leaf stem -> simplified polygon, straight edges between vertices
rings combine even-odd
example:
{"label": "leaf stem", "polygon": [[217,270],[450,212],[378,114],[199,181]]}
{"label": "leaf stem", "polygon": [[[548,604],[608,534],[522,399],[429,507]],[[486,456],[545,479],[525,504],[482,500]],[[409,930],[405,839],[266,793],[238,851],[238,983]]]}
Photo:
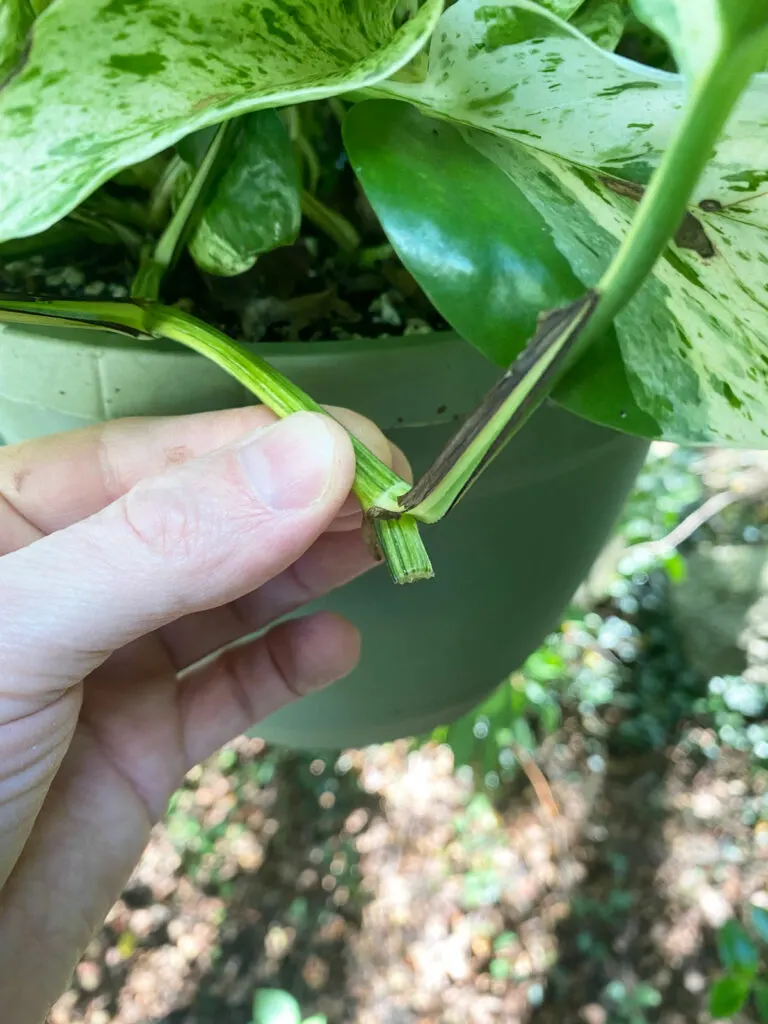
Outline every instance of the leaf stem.
{"label": "leaf stem", "polygon": [[604,333],[639,288],[682,222],[693,190],[711,155],[728,117],[754,70],[754,63],[738,51],[720,55],[695,87],[680,125],[637,210],[630,229],[594,292],[588,293],[586,305],[582,300],[545,318],[531,342],[446,447],[426,475],[399,503],[416,517],[430,523],[444,516],[546,397],[563,370],[592,340]]}
{"label": "leaf stem", "polygon": [[731,53],[719,57],[695,87],[679,127],[638,207],[630,229],[597,287],[601,297],[593,319],[581,339],[585,344],[605,330],[641,285],[684,218],[692,192],[712,155],[715,146],[733,108],[751,76],[752,66],[748,61],[738,62]]}
{"label": "leaf stem", "polygon": [[301,208],[304,215],[338,245],[341,250],[347,253],[355,252],[360,246],[360,237],[355,227],[344,216],[327,206],[307,189],[303,189],[301,195]]}
{"label": "leaf stem", "polygon": [[[164,277],[175,265],[201,214],[203,205],[220,172],[235,130],[236,120],[230,120],[220,125],[216,131],[205,155],[179,205],[156,244],[146,250],[131,290],[131,295],[133,299],[157,300]],[[167,185],[171,188],[176,179],[169,173]]]}
{"label": "leaf stem", "polygon": [[[0,303],[0,322],[40,325],[63,324],[110,331],[143,340],[163,338],[175,341],[201,354],[227,372],[281,418],[301,410],[329,415],[321,406],[266,361],[209,325],[179,310],[154,302],[87,302],[47,300],[19,300],[1,298]],[[381,549],[396,582],[405,583],[433,576],[428,556],[419,535],[417,521],[399,507],[398,498],[409,490],[409,486],[350,433],[350,438],[356,458],[356,471],[353,489],[368,520],[374,524]]]}

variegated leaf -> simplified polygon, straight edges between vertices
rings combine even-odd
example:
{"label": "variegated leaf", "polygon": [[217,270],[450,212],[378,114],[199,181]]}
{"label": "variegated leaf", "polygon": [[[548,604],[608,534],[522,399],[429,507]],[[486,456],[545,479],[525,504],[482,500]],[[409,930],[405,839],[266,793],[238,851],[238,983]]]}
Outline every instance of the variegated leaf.
{"label": "variegated leaf", "polygon": [[104,0],[56,0],[36,21],[32,49],[17,72],[0,91],[0,240],[27,235],[46,229],[119,169],[153,155],[192,131],[251,110],[324,97],[376,83],[407,63],[428,40],[441,9],[441,0],[427,0],[405,24],[396,23],[397,0],[297,0],[293,5],[274,0]]}
{"label": "variegated leaf", "polygon": [[[647,182],[670,141],[687,98],[684,77],[634,63],[599,48],[573,27],[529,0],[503,0],[490,6],[483,0],[459,0],[442,15],[431,44],[428,76],[421,83],[388,81],[378,86],[375,93],[410,100],[425,112],[470,125],[585,166],[639,182]],[[756,75],[741,100],[697,190],[697,197],[738,198],[746,184],[768,179],[768,75]]]}

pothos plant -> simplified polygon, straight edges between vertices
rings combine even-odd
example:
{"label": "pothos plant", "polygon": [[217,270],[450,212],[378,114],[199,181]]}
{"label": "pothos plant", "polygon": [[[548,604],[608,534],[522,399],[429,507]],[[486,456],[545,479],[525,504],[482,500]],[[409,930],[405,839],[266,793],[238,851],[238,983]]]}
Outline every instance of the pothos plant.
{"label": "pothos plant", "polygon": [[[336,98],[349,160],[394,249],[448,323],[490,359],[508,370],[419,482],[407,485],[357,442],[356,495],[398,582],[432,575],[417,527],[441,518],[546,397],[596,422],[648,437],[761,446],[768,440],[768,195],[768,2],[761,0],[495,0],[326,0],[0,0],[0,242],[27,239],[31,248],[76,230],[99,242],[105,234],[142,242],[131,297],[123,302],[13,296],[0,301],[0,322],[75,325],[124,334],[145,342],[168,338],[203,354],[240,380],[279,415],[320,407],[248,348],[159,297],[184,249],[208,273],[237,276],[262,254],[295,238],[302,211],[314,212],[296,165],[295,113],[308,101]],[[165,157],[142,216],[115,203],[105,188],[116,176],[141,173],[158,153]],[[625,44],[629,25],[647,35],[640,63]]]}

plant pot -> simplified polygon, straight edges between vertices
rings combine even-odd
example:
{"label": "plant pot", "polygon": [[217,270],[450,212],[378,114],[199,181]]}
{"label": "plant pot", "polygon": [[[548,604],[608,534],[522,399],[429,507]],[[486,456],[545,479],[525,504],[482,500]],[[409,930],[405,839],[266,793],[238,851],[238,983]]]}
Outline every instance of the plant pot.
{"label": "plant pot", "polygon": [[[363,632],[363,656],[357,671],[335,686],[271,717],[256,732],[272,741],[297,747],[342,748],[418,734],[466,713],[522,662],[554,625],[604,543],[645,456],[647,443],[590,424],[552,406],[537,412],[446,520],[423,531],[437,573],[436,580],[407,587],[394,587],[384,570],[375,571],[317,603],[348,616]],[[151,346],[87,332],[0,327],[0,433],[8,443],[125,415],[176,414],[238,405],[249,400],[242,388],[205,360],[175,346]],[[499,373],[466,343],[449,334],[386,340],[260,346],[258,351],[321,402],[350,406],[372,417],[410,457],[417,473],[424,469],[455,429],[455,421],[470,410]]]}

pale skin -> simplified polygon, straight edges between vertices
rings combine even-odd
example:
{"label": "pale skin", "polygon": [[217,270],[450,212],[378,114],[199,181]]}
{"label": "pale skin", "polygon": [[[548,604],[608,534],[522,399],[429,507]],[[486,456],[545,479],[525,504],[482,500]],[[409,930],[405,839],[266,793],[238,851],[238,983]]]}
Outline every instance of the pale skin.
{"label": "pale skin", "polygon": [[[135,865],[170,796],[191,767],[278,708],[349,673],[358,660],[361,639],[351,623],[323,613],[276,626],[260,640],[229,646],[372,567],[373,559],[363,540],[359,507],[350,494],[355,461],[347,433],[329,417],[301,413],[280,423],[263,407],[171,419],[127,420],[0,450],[0,991],[10,1024],[40,1024]],[[333,413],[400,474],[408,472],[403,458],[368,420],[335,409]]]}

